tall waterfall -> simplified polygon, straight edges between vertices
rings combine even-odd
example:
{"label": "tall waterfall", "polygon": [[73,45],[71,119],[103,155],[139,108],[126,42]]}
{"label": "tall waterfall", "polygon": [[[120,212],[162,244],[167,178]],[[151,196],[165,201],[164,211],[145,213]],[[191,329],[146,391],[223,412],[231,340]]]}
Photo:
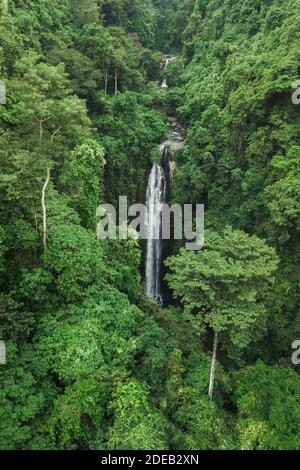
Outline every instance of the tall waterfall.
{"label": "tall waterfall", "polygon": [[162,214],[163,204],[168,202],[171,176],[173,164],[171,162],[172,153],[181,148],[184,143],[184,129],[177,123],[175,119],[170,118],[168,122],[169,132],[168,139],[161,144],[160,149],[161,158],[159,163],[154,163],[148,180],[146,195],[146,203],[148,215],[145,223],[147,230],[147,240],[145,256],[145,291],[148,296],[156,300],[162,305],[167,301],[167,296],[166,287],[163,282],[163,278],[165,272],[163,263],[169,252],[170,242],[162,240]]}
{"label": "tall waterfall", "polygon": [[[161,158],[160,163],[154,163],[149,177],[146,195],[147,217],[146,223],[147,231],[147,241],[145,267],[145,291],[148,296],[156,300],[162,305],[163,301],[162,285],[163,259],[162,221],[162,214],[163,204],[167,202],[166,155],[169,157],[169,147],[164,143],[160,146]],[[170,60],[169,56],[164,56],[164,61],[163,68],[166,68]],[[164,78],[161,88],[168,88],[167,80]]]}
{"label": "tall waterfall", "polygon": [[162,214],[163,204],[167,202],[167,182],[165,162],[165,155],[168,149],[163,143],[161,147],[161,162],[153,165],[149,178],[146,196],[146,203],[148,215],[146,220],[147,234],[146,260],[145,277],[145,291],[148,296],[158,301],[163,304],[162,283],[163,243],[162,236]]}

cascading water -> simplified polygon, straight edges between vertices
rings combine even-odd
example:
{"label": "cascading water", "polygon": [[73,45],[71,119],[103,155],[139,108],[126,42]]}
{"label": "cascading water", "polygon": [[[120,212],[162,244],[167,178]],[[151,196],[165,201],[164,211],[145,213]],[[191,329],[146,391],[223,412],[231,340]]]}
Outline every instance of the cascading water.
{"label": "cascading water", "polygon": [[146,196],[147,218],[146,222],[147,232],[146,262],[145,277],[146,286],[145,291],[148,296],[158,301],[162,304],[163,300],[161,281],[163,254],[162,225],[162,214],[163,204],[167,202],[167,181],[164,164],[165,145],[161,145],[161,154],[162,158],[160,163],[154,163],[149,178]]}
{"label": "cascading water", "polygon": [[[145,223],[147,230],[147,240],[145,262],[145,291],[148,296],[163,305],[164,301],[164,291],[163,278],[164,268],[163,263],[168,251],[166,244],[162,238],[162,225],[163,205],[167,203],[169,187],[168,189],[170,174],[170,161],[171,151],[179,149],[184,140],[180,129],[175,120],[170,119],[169,124],[170,134],[168,140],[161,144],[160,148],[161,158],[160,163],[154,163],[149,177],[146,195],[147,217]],[[169,55],[162,58],[163,68],[167,67],[171,59]],[[162,88],[168,88],[167,80],[163,79]]]}
{"label": "cascading water", "polygon": [[[163,66],[164,70],[168,65],[170,62],[171,58],[167,56],[165,56],[164,61],[164,68]],[[168,87],[167,79],[165,78],[164,78],[162,83],[161,88],[167,89]]]}
{"label": "cascading water", "polygon": [[149,177],[146,195],[147,217],[145,223],[147,231],[147,240],[145,258],[145,291],[148,296],[156,300],[162,305],[165,303],[166,291],[163,281],[164,273],[164,261],[168,255],[169,247],[169,242],[162,239],[162,224],[163,204],[167,204],[168,202],[172,163],[171,162],[171,154],[181,148],[184,143],[184,130],[178,125],[174,119],[170,119],[168,125],[170,131],[168,139],[160,145],[160,150],[161,158],[159,163],[154,163]]}

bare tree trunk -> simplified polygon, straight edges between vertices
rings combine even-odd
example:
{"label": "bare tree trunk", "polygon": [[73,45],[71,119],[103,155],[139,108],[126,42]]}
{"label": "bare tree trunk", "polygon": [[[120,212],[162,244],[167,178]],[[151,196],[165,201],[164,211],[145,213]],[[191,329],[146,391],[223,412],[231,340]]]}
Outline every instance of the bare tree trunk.
{"label": "bare tree trunk", "polygon": [[41,199],[43,214],[43,242],[44,252],[46,252],[47,248],[47,212],[45,200],[45,196],[46,192],[50,179],[50,170],[51,169],[47,168],[47,177],[42,190],[42,199]]}
{"label": "bare tree trunk", "polygon": [[213,343],[213,351],[210,376],[209,390],[208,394],[210,399],[212,400],[213,397],[214,387],[215,374],[217,355],[218,339],[218,335],[215,331]]}
{"label": "bare tree trunk", "polygon": [[43,140],[44,129],[43,126],[44,122],[45,122],[52,118],[52,115],[44,119],[40,119],[35,116],[34,117],[39,124],[39,130],[40,140]]}
{"label": "bare tree trunk", "polygon": [[34,218],[35,224],[35,230],[37,236],[38,233],[38,221],[37,210],[35,210]]}
{"label": "bare tree trunk", "polygon": [[43,122],[41,119],[39,122],[39,130],[40,140],[44,139],[43,138]]}
{"label": "bare tree trunk", "polygon": [[115,96],[118,92],[118,82],[119,72],[118,68],[115,68]]}

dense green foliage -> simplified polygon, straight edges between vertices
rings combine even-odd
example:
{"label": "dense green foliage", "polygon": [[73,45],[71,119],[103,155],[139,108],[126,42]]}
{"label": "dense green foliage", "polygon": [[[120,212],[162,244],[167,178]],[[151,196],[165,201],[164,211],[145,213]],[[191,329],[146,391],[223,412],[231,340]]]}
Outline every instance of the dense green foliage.
{"label": "dense green foliage", "polygon": [[[7,103],[0,106],[0,339],[6,343],[7,365],[0,364],[0,449],[188,449],[300,449],[300,372],[291,365],[291,345],[300,333],[300,236],[300,108],[292,103],[292,83],[299,78],[300,57],[299,44],[300,0],[291,0],[35,0],[9,0],[0,4],[0,80],[6,82]],[[143,202],[148,171],[158,155],[158,144],[166,135],[166,115],[175,116],[187,131],[185,146],[173,155],[176,165],[172,182],[172,201],[180,203],[206,203],[205,247],[198,252],[189,252],[177,245],[167,263],[167,279],[174,296],[172,306],[162,309],[144,296],[141,279],[141,243],[137,240],[99,241],[96,237],[96,207],[102,202],[116,204],[120,195],[127,195],[130,202]],[[207,397],[211,365],[212,337],[217,333],[219,340],[213,401]],[[160,89],[155,82],[162,78],[159,63],[163,52],[177,55],[163,72],[169,83],[168,91]],[[50,171],[50,179],[46,187],[47,225],[43,228],[42,188]]]}
{"label": "dense green foliage", "polygon": [[277,260],[274,249],[267,247],[264,241],[256,237],[252,237],[240,231],[234,231],[228,226],[221,235],[207,229],[204,250],[197,252],[190,252],[182,249],[179,255],[175,256],[167,261],[170,271],[167,277],[176,297],[181,298],[186,319],[191,321],[197,333],[202,335],[208,328],[217,333],[227,345],[233,356],[240,358],[242,350],[254,341],[258,341],[265,331],[266,315],[266,309],[264,305],[266,294],[277,266]]}

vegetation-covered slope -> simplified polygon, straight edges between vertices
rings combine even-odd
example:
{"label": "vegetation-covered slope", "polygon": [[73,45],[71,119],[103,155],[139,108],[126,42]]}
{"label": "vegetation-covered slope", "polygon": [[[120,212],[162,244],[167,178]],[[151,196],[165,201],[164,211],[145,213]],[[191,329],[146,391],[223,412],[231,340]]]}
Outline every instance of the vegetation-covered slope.
{"label": "vegetation-covered slope", "polygon": [[267,350],[268,360],[278,360],[282,355],[289,354],[289,348],[297,333],[299,306],[299,277],[297,267],[299,263],[299,136],[300,130],[299,107],[292,103],[292,85],[299,76],[299,52],[298,48],[300,4],[296,1],[210,2],[195,2],[192,15],[182,35],[184,42],[184,71],[177,80],[180,105],[177,111],[179,117],[188,127],[188,140],[184,151],[178,157],[178,174],[173,186],[175,199],[182,202],[192,198],[193,202],[206,200],[207,208],[206,224],[219,229],[228,224],[264,238],[275,248],[281,260],[274,288],[270,290],[269,306],[270,310],[269,342]]}

